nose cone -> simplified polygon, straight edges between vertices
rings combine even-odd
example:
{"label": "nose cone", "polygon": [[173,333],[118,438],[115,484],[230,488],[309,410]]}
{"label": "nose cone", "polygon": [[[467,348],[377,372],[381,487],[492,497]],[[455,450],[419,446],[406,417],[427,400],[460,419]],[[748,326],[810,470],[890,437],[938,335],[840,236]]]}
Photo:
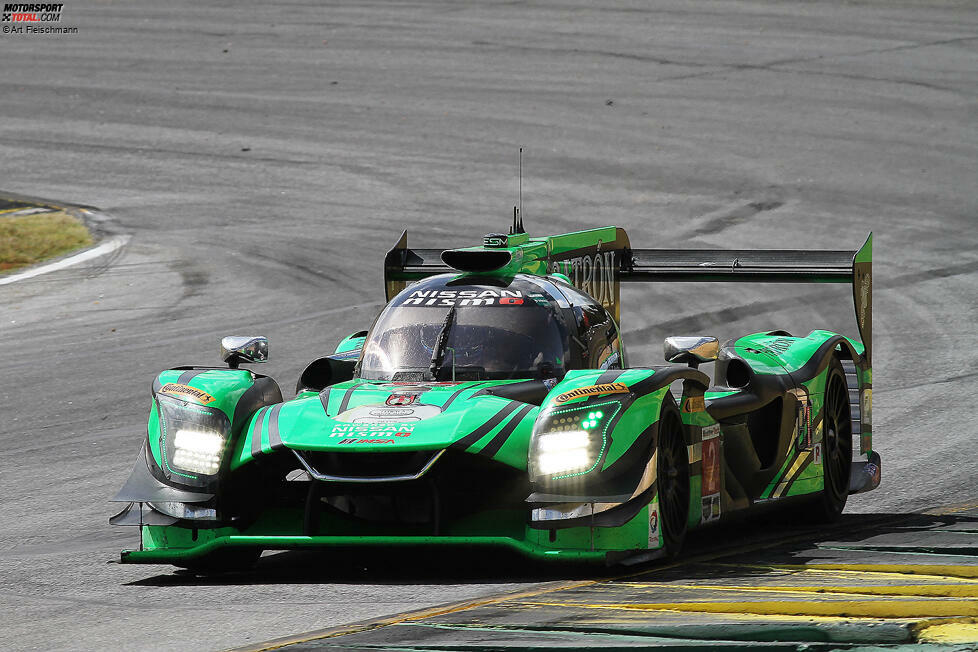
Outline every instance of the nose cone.
{"label": "nose cone", "polygon": [[[526,404],[479,392],[487,386],[485,382],[441,383],[412,385],[393,383],[361,383],[351,382],[329,388],[317,396],[286,402],[277,415],[277,432],[285,447],[300,450],[346,452],[381,452],[454,449],[477,452],[507,427],[508,423]],[[507,436],[514,430],[523,430],[514,423]]]}

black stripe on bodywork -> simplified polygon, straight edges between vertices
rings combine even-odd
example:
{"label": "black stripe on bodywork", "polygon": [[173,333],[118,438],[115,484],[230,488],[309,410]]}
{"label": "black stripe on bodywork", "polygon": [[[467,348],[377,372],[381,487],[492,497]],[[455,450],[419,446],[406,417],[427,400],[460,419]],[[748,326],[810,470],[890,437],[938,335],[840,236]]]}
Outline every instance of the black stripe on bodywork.
{"label": "black stripe on bodywork", "polygon": [[599,385],[608,384],[614,381],[625,372],[625,370],[619,369],[610,369],[599,376],[594,384]]}
{"label": "black stripe on bodywork", "polygon": [[525,405],[500,431],[479,453],[489,457],[493,457],[528,413],[532,410],[533,405]]}
{"label": "black stripe on bodywork", "polygon": [[232,421],[232,429],[248,417],[250,413],[270,402],[265,400],[265,391],[269,382],[274,386],[274,382],[267,378],[259,378],[244,392],[238,400],[234,410]]}
{"label": "black stripe on bodywork", "polygon": [[186,371],[179,376],[177,380],[177,384],[187,384],[190,380],[199,375],[209,370],[206,369],[196,369],[192,370]]}
{"label": "black stripe on bodywork", "polygon": [[270,448],[271,452],[277,450],[283,447],[283,443],[279,431],[279,414],[283,405],[279,404],[272,407],[269,419],[269,428],[268,433]]}
{"label": "black stripe on bodywork", "polygon": [[339,407],[337,414],[339,414],[345,411],[352,397],[355,390],[365,383],[357,383],[349,388],[345,393]]}
{"label": "black stripe on bodywork", "polygon": [[492,386],[481,389],[472,394],[470,398],[486,395],[490,395],[506,399],[534,405],[541,405],[552,388],[542,381],[538,380],[529,380]]}
{"label": "black stripe on bodywork", "polygon": [[330,416],[329,411],[328,405],[330,398],[330,390],[327,388],[319,393],[319,398],[325,413],[328,418]]}
{"label": "black stripe on bodywork", "polygon": [[463,392],[469,389],[472,389],[478,386],[478,384],[464,387],[455,391],[447,400],[442,406],[442,410],[446,410],[460,395]]}
{"label": "black stripe on bodywork", "polygon": [[642,396],[662,388],[678,380],[689,380],[701,386],[704,390],[708,388],[710,383],[710,378],[702,372],[687,367],[673,366],[653,366],[655,367],[632,368],[632,370],[650,371],[654,372],[647,377],[632,384],[629,388],[631,392],[637,396]]}
{"label": "black stripe on bodywork", "polygon": [[251,449],[252,457],[256,457],[262,453],[261,446],[262,426],[265,414],[269,408],[261,408],[256,415],[256,424],[254,428],[252,436]]}
{"label": "black stripe on bodywork", "polygon": [[[614,462],[602,469],[602,473],[610,477],[615,477],[632,469],[643,467],[649,458],[657,442],[659,420],[657,419],[638,435],[625,451]],[[615,429],[609,425],[608,432],[613,433]],[[607,448],[610,448],[611,439],[609,435],[609,442]]]}
{"label": "black stripe on bodywork", "polygon": [[513,401],[501,409],[496,414],[477,429],[468,435],[451,445],[451,448],[466,449],[478,441],[502,422],[508,416],[513,412],[520,407],[520,403]]}

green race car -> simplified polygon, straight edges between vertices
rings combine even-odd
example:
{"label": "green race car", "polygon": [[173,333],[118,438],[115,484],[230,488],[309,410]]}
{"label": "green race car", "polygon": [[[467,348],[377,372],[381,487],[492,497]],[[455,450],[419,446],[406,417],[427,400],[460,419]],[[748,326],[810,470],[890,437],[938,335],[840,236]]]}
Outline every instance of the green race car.
{"label": "green race car", "polygon": [[[179,367],[156,377],[146,436],[131,476],[114,500],[129,504],[109,522],[139,527],[139,547],[121,552],[125,563],[167,563],[197,569],[229,568],[252,563],[263,550],[416,546],[502,546],[539,559],[621,562],[676,554],[688,531],[762,506],[804,503],[813,519],[830,520],[841,514],[848,495],[878,487],[881,465],[871,439],[871,236],[858,251],[632,249],[623,229],[610,227],[532,239],[515,220],[509,233],[485,235],[482,246],[452,250],[408,248],[406,231],[385,259],[386,306],[369,329],[344,338],[333,354],[313,361],[301,375],[294,398],[285,401],[275,380],[238,366],[267,359],[266,338],[231,337],[221,342],[226,367]],[[778,330],[742,335],[721,345],[715,337],[670,337],[664,342],[666,365],[629,367],[619,329],[620,283],[638,281],[851,282],[861,340],[818,329],[800,338]],[[712,379],[696,367],[714,361]]]}

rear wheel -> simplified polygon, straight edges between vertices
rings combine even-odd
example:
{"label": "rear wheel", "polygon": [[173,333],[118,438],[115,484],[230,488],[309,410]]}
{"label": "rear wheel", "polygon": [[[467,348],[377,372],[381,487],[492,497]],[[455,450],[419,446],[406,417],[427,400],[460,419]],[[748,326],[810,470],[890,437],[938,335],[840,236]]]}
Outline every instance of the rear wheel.
{"label": "rear wheel", "polygon": [[852,433],[848,389],[843,369],[839,361],[834,359],[829,367],[822,413],[822,439],[823,489],[819,499],[819,515],[823,521],[834,521],[839,518],[847,501],[852,457]]}
{"label": "rear wheel", "polygon": [[666,553],[671,556],[678,554],[686,535],[689,505],[689,468],[686,444],[683,434],[683,425],[678,411],[673,404],[668,404],[663,407],[663,413],[659,424],[657,450],[657,467],[658,525]]}

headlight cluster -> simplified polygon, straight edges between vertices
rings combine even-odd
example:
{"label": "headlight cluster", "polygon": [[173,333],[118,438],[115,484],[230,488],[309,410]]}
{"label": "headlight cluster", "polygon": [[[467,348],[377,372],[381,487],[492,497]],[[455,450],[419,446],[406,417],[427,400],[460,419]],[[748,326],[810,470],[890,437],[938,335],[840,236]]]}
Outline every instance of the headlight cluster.
{"label": "headlight cluster", "polygon": [[536,424],[530,448],[529,464],[531,477],[548,476],[555,479],[588,473],[596,467],[602,456],[607,445],[607,424],[621,406],[614,401],[596,404],[552,410],[544,415]]}
{"label": "headlight cluster", "polygon": [[224,444],[224,438],[220,433],[212,431],[181,429],[175,435],[173,441],[174,448],[173,461],[173,466],[202,475],[213,475],[217,473],[219,468]]}
{"label": "headlight cluster", "polygon": [[219,470],[230,431],[230,423],[225,414],[216,408],[206,407],[161,394],[157,396],[159,408],[159,426],[160,450],[163,461],[163,471],[171,479],[179,483],[192,486],[203,486],[213,481]]}

